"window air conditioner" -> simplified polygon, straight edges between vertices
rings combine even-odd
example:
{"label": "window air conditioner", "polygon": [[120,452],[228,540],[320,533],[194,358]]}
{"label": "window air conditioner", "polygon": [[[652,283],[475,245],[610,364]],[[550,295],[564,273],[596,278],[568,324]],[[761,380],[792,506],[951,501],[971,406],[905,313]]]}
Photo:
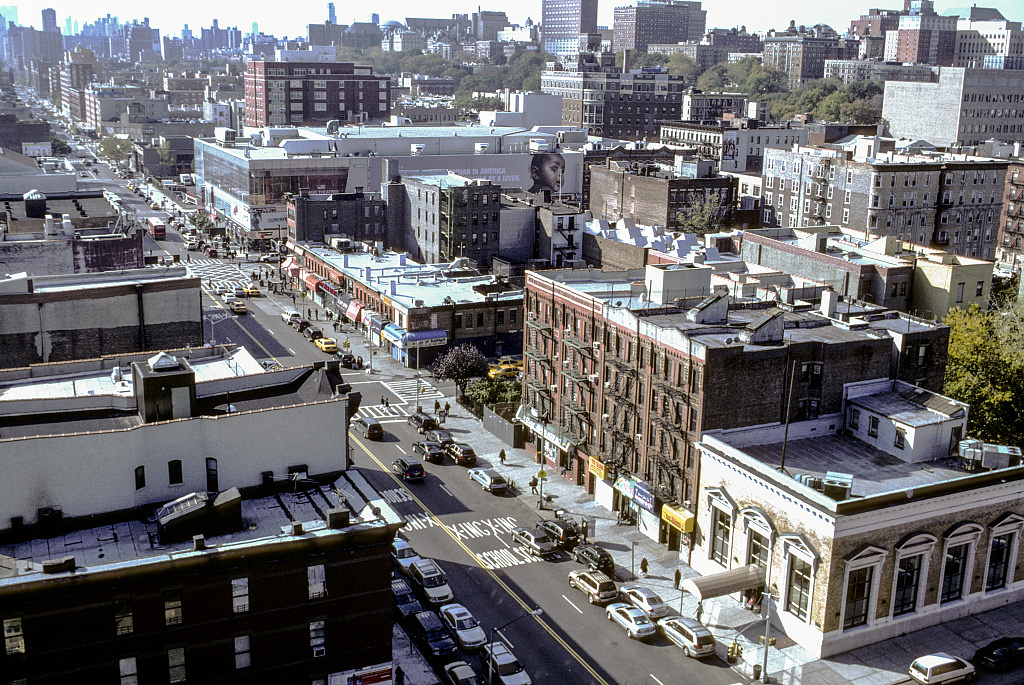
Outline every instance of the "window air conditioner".
{"label": "window air conditioner", "polygon": [[325,647],[321,646],[313,647],[313,654],[314,658],[321,657],[325,655]]}
{"label": "window air conditioner", "polygon": [[592,375],[588,375],[588,378],[589,382],[594,383],[599,381],[599,375],[597,374],[590,374]]}
{"label": "window air conditioner", "polygon": [[599,351],[600,349],[600,343],[599,341],[595,341],[594,343],[593,341],[593,347],[594,351]]}
{"label": "window air conditioner", "polygon": [[549,387],[549,391],[553,393],[556,392],[557,392],[557,385],[552,385],[550,386]]}
{"label": "window air conditioner", "polygon": [[564,360],[563,361],[563,366],[567,367],[570,365],[571,361],[568,359]]}
{"label": "window air conditioner", "polygon": [[602,420],[608,420],[610,416],[609,414],[605,413],[606,414],[602,414]]}

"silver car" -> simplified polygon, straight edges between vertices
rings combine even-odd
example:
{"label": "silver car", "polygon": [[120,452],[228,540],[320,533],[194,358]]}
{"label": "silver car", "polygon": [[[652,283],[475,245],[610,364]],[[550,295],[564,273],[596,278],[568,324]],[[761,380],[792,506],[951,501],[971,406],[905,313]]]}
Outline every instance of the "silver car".
{"label": "silver car", "polygon": [[631,585],[620,587],[620,593],[623,599],[642,611],[650,618],[655,619],[667,616],[670,612],[670,608],[664,602],[660,596],[652,590],[645,587]]}
{"label": "silver car", "polygon": [[626,630],[627,636],[633,639],[641,639],[653,636],[656,632],[656,626],[641,610],[622,602],[618,602],[607,605],[606,614],[608,619],[616,622]]}
{"label": "silver car", "polygon": [[473,615],[463,605],[456,603],[443,605],[440,609],[440,616],[442,620],[455,637],[461,648],[467,651],[473,651],[483,646],[487,640],[483,629]]}

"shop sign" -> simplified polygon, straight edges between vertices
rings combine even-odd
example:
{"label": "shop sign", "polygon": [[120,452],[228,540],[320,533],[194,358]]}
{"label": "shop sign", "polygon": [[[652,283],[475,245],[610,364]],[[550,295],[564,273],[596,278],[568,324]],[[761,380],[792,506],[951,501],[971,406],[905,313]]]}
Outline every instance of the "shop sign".
{"label": "shop sign", "polygon": [[634,492],[633,499],[637,504],[650,512],[654,513],[655,507],[654,496],[645,482],[639,481],[634,484]]}
{"label": "shop sign", "polygon": [[589,472],[595,475],[599,479],[604,480],[607,476],[607,466],[601,462],[598,456],[592,455],[589,458],[589,463],[588,468]]}
{"label": "shop sign", "polygon": [[633,501],[635,488],[635,484],[633,480],[623,475],[619,475],[614,484],[614,489],[618,491],[628,499]]}
{"label": "shop sign", "polygon": [[661,518],[669,525],[685,533],[689,533],[693,530],[694,520],[694,515],[687,510],[667,504],[663,504],[661,511]]}

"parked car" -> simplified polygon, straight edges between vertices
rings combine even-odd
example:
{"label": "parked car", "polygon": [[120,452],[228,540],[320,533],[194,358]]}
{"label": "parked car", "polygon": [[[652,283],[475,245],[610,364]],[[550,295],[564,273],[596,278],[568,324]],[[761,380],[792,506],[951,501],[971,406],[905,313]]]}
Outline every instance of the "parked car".
{"label": "parked car", "polygon": [[716,641],[710,630],[696,619],[688,617],[672,617],[661,619],[658,624],[664,636],[679,647],[687,657],[702,658],[716,653]]}
{"label": "parked car", "polygon": [[446,446],[446,453],[457,465],[474,466],[477,460],[475,452],[471,446],[463,443],[451,443]]}
{"label": "parked car", "polygon": [[521,527],[512,528],[511,537],[513,541],[527,548],[533,556],[544,557],[549,557],[557,553],[557,549],[554,543],[548,536],[546,532],[540,528],[528,529]]}
{"label": "parked car", "polygon": [[424,596],[428,603],[434,606],[440,606],[451,602],[454,597],[443,572],[433,559],[421,559],[411,564],[410,577],[415,588]]}
{"label": "parked car", "polygon": [[510,364],[494,364],[489,366],[488,371],[488,378],[492,379],[514,378],[518,376],[520,372],[520,369]]}
{"label": "parked car", "polygon": [[470,469],[468,472],[469,477],[479,483],[483,489],[494,494],[504,494],[507,490],[507,483],[503,477],[493,469]]}
{"label": "parked car", "polygon": [[423,611],[423,607],[415,595],[412,589],[407,581],[400,578],[392,579],[391,584],[394,612],[396,618],[403,623],[414,614]]}
{"label": "parked car", "polygon": [[480,653],[481,667],[485,674],[491,674],[493,678],[492,683],[498,683],[502,685],[532,685],[532,681],[521,664],[504,642],[492,642],[484,645]]}
{"label": "parked car", "polygon": [[297,331],[302,332],[306,328],[307,328],[312,324],[307,320],[301,318],[297,320],[292,320],[291,324]]}
{"label": "parked car", "polygon": [[406,481],[421,481],[426,477],[422,463],[417,460],[407,457],[402,457],[392,462],[392,470],[397,473]]}
{"label": "parked car", "polygon": [[655,624],[651,621],[643,611],[631,605],[621,602],[617,602],[608,605],[606,609],[606,616],[609,620],[614,621],[625,629],[628,637],[632,639],[641,639],[653,636],[657,631]]}
{"label": "parked car", "polygon": [[543,520],[539,523],[539,527],[545,531],[557,546],[567,551],[571,551],[578,543],[579,539],[579,530],[577,525],[573,522],[562,519],[557,519],[553,520]]}
{"label": "parked car", "polygon": [[341,366],[347,368],[355,368],[356,360],[354,355],[347,352],[343,352],[339,351],[337,355]]}
{"label": "parked car", "polygon": [[384,433],[381,424],[375,419],[368,417],[357,416],[351,420],[351,429],[369,440],[382,440]]}
{"label": "parked car", "polygon": [[420,434],[430,430],[436,429],[438,425],[435,418],[426,414],[420,412],[419,411],[408,416],[407,423],[417,429]]}
{"label": "parked car", "polygon": [[413,563],[421,559],[414,549],[406,540],[396,537],[392,544],[392,559],[399,567],[404,574],[408,575]]}
{"label": "parked car", "polygon": [[281,312],[281,319],[286,323],[293,325],[302,318],[300,314],[296,311],[292,310],[285,310]]}
{"label": "parked car", "polygon": [[440,463],[443,459],[444,452],[441,446],[435,442],[425,441],[417,441],[412,444],[412,451],[417,454],[421,455],[425,461],[436,463]]}
{"label": "parked car", "polygon": [[442,677],[445,685],[482,685],[483,682],[472,667],[466,661],[455,661],[445,665],[442,670]]}
{"label": "parked car", "polygon": [[267,254],[260,257],[259,261],[263,263],[277,263],[281,261],[281,254]]}
{"label": "parked car", "polygon": [[429,659],[438,659],[450,655],[455,654],[457,650],[455,642],[443,623],[433,611],[425,610],[413,615],[409,622],[409,630],[413,641],[417,643],[424,655]]}
{"label": "parked car", "polygon": [[914,660],[909,668],[909,674],[914,681],[927,685],[933,685],[937,683],[972,682],[976,677],[975,666],[960,658],[941,652],[920,657]]}
{"label": "parked car", "polygon": [[233,313],[238,314],[244,314],[248,312],[246,305],[242,302],[237,300],[233,300],[228,305]]}
{"label": "parked car", "polygon": [[659,595],[649,588],[632,585],[620,587],[620,594],[623,600],[631,604],[642,611],[650,618],[655,619],[667,616],[670,612],[670,608],[665,603]]}
{"label": "parked car", "polygon": [[461,648],[467,651],[471,651],[481,648],[486,642],[486,636],[484,631],[477,620],[463,605],[455,603],[445,605],[440,608],[439,614],[442,621],[453,635]]}
{"label": "parked car", "polygon": [[246,291],[243,287],[239,286],[234,288],[234,294],[236,298],[245,298],[247,295]]}
{"label": "parked car", "polygon": [[251,297],[258,297],[262,295],[260,289],[251,284],[249,285],[243,286],[242,290],[243,290],[246,296]]}
{"label": "parked car", "polygon": [[578,569],[568,572],[569,586],[587,594],[590,604],[604,604],[612,601],[619,596],[614,582],[603,572]]}
{"label": "parked car", "polygon": [[573,550],[573,559],[577,562],[587,565],[592,570],[597,570],[609,573],[614,573],[615,564],[611,554],[602,548],[593,544],[582,544],[576,546]]}
{"label": "parked car", "polygon": [[1018,667],[1024,663],[1024,637],[1003,637],[993,641],[976,651],[972,661],[977,668],[999,670]]}
{"label": "parked car", "polygon": [[313,342],[319,338],[324,337],[321,329],[313,326],[309,326],[302,330],[302,334],[311,342]]}
{"label": "parked car", "polygon": [[333,338],[321,337],[314,340],[314,344],[323,352],[333,354],[337,352],[337,343]]}
{"label": "parked car", "polygon": [[450,444],[454,444],[455,442],[454,438],[450,432],[445,430],[435,429],[437,430],[428,430],[424,435],[425,439],[436,443],[440,445],[444,448]]}

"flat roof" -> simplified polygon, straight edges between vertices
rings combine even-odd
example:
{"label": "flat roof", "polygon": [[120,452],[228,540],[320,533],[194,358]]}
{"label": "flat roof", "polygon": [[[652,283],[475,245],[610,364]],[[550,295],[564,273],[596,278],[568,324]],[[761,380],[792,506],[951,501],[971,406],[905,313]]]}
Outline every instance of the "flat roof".
{"label": "flat roof", "polygon": [[[413,261],[404,253],[386,252],[379,256],[368,252],[356,252],[340,253],[322,244],[298,243],[303,250],[314,255],[332,268],[371,289],[377,289],[392,300],[408,308],[415,308],[417,300],[422,300],[422,307],[441,306],[449,298],[459,303],[486,302],[487,296],[473,288],[497,283],[496,277],[489,275],[465,275],[469,269],[468,262],[461,261],[439,264],[420,264]],[[509,290],[495,293],[492,299],[513,303],[523,299],[522,289],[514,289],[509,286]],[[390,282],[396,282],[394,294],[390,290]]]}
{"label": "flat roof", "polygon": [[[241,502],[243,525],[240,531],[206,538],[207,550],[196,551],[192,540],[161,545],[156,520],[127,518],[102,525],[56,535],[0,545],[0,588],[30,582],[43,581],[71,573],[42,573],[42,563],[74,555],[77,568],[72,574],[79,576],[166,562],[176,558],[199,556],[212,552],[291,541],[303,537],[332,535],[348,530],[380,528],[400,525],[403,520],[373,488],[356,468],[343,474],[333,483],[321,484],[310,481],[301,484],[295,493],[289,489],[273,495],[245,499]],[[324,510],[345,507],[350,513],[349,527],[330,529],[321,517]],[[295,536],[292,531],[292,521],[303,522],[303,535]]]}

